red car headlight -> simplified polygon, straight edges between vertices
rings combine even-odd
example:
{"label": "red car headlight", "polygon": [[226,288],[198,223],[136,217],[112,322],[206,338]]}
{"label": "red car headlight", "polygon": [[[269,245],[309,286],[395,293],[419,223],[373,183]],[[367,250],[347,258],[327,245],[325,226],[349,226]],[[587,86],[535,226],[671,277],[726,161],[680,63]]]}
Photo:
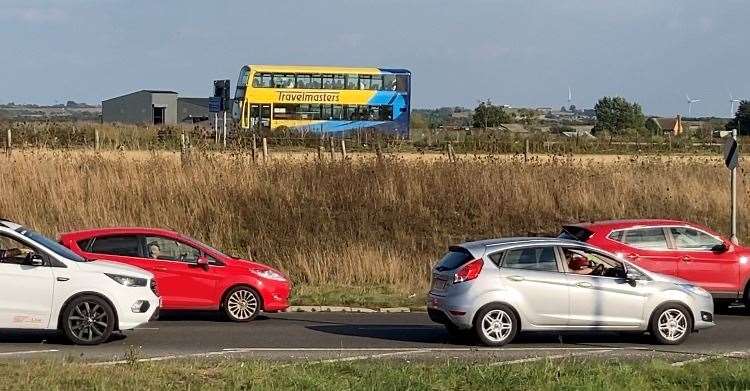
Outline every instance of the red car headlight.
{"label": "red car headlight", "polygon": [[250,269],[250,272],[260,277],[271,280],[285,282],[287,281],[286,277],[282,275],[282,274],[270,269]]}

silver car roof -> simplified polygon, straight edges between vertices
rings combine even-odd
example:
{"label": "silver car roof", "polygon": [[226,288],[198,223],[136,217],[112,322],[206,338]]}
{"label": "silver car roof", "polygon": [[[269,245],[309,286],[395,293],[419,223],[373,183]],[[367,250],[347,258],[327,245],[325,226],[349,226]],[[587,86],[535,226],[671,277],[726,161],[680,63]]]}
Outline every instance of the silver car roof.
{"label": "silver car roof", "polygon": [[583,242],[572,240],[550,237],[510,237],[506,238],[501,238],[473,241],[462,243],[456,246],[467,250],[476,256],[481,256],[490,248],[500,250],[507,247],[526,244],[551,245],[573,245],[590,247]]}

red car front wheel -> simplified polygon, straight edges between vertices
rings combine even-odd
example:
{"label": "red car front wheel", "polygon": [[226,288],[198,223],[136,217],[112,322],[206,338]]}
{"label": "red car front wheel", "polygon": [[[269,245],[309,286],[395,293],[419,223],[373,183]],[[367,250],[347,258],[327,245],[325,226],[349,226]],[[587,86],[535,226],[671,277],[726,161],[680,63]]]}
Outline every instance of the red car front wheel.
{"label": "red car front wheel", "polygon": [[253,320],[257,316],[261,309],[261,302],[260,297],[254,289],[246,286],[237,286],[228,291],[223,300],[222,307],[227,317],[231,320],[237,322],[245,322]]}

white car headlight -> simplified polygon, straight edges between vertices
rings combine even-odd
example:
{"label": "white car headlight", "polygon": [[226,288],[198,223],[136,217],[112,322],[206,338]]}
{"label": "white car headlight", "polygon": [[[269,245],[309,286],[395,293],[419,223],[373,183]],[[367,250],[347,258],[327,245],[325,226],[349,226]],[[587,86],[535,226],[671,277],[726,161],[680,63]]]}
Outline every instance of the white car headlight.
{"label": "white car headlight", "polygon": [[279,273],[269,269],[250,269],[250,272],[260,277],[267,279],[284,282],[287,281],[285,277]]}
{"label": "white car headlight", "polygon": [[712,297],[710,293],[701,287],[690,284],[678,284],[680,287],[694,294],[705,297]]}
{"label": "white car headlight", "polygon": [[111,274],[105,273],[107,276],[120,284],[125,286],[140,287],[144,287],[148,284],[146,279],[127,276]]}

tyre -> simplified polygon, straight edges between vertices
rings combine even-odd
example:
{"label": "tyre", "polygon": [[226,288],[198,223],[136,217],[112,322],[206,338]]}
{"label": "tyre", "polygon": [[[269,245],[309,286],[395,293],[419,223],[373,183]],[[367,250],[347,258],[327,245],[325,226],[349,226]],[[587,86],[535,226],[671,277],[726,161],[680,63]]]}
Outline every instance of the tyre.
{"label": "tyre", "polygon": [[492,304],[484,307],[477,315],[474,324],[474,329],[477,336],[484,345],[495,347],[502,346],[512,341],[518,332],[519,322],[513,310],[508,306],[504,304]]}
{"label": "tyre", "polygon": [[231,321],[240,322],[245,322],[253,320],[259,314],[261,307],[261,300],[259,294],[252,288],[245,286],[237,286],[228,291],[223,300],[222,307],[225,314]]}
{"label": "tyre", "polygon": [[69,341],[75,344],[82,345],[96,345],[108,340],[115,327],[116,320],[114,311],[107,301],[98,296],[90,295],[85,295],[76,298],[69,302],[63,310],[61,320],[61,326],[62,330]]}
{"label": "tyre", "polygon": [[657,343],[667,345],[676,345],[680,344],[686,340],[692,331],[693,325],[693,321],[689,310],[684,306],[680,304],[666,304],[656,309],[651,319],[649,331]]}

